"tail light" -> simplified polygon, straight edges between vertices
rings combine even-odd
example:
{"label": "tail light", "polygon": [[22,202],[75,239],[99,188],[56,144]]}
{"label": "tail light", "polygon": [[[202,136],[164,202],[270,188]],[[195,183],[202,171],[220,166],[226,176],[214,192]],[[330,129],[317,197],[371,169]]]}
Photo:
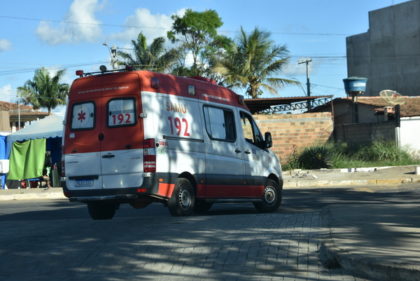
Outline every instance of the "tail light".
{"label": "tail light", "polygon": [[147,139],[143,141],[143,158],[144,172],[146,173],[152,172],[152,173],[156,172],[156,151],[155,140],[153,139]]}

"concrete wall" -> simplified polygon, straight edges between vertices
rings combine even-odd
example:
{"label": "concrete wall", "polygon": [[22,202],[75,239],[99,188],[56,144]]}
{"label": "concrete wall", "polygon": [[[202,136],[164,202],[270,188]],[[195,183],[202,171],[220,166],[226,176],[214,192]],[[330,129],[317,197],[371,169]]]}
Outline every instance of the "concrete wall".
{"label": "concrete wall", "polygon": [[10,132],[11,130],[10,124],[9,113],[8,111],[0,111],[0,132]]}
{"label": "concrete wall", "polygon": [[367,90],[366,95],[375,96],[383,89],[391,89],[407,96],[420,95],[420,84],[416,81],[420,75],[420,0],[414,0],[400,4],[369,12],[369,32],[353,36],[347,38],[348,76],[363,76],[368,78]]}
{"label": "concrete wall", "polygon": [[331,113],[327,112],[321,113],[289,114],[255,115],[254,116],[263,134],[268,131],[271,132],[273,139],[273,147],[271,148],[277,155],[283,164],[287,162],[290,156],[294,152],[300,152],[306,147],[325,143],[331,138],[333,130],[333,121]]}
{"label": "concrete wall", "polygon": [[349,124],[345,124],[339,125],[335,127],[335,138],[337,142],[345,142],[349,144],[366,144],[371,143],[375,141],[395,141],[395,122],[387,122],[385,123],[371,123]]}
{"label": "concrete wall", "polygon": [[401,118],[400,137],[400,144],[401,146],[406,148],[411,152],[412,152],[417,155],[420,156],[420,121],[420,117],[410,117],[406,118]]}

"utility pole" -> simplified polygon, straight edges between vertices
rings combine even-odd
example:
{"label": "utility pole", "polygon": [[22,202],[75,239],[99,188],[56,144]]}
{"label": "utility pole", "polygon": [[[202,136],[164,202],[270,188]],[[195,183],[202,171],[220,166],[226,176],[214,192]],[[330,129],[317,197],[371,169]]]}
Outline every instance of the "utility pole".
{"label": "utility pole", "polygon": [[[307,96],[310,97],[310,85],[309,72],[309,68],[308,66],[311,61],[312,63],[312,59],[310,58],[305,58],[307,59],[302,59],[298,61],[298,64],[302,64],[304,63],[306,64],[306,68],[307,88]],[[310,100],[308,98],[307,103],[307,107],[309,111],[311,108]]]}

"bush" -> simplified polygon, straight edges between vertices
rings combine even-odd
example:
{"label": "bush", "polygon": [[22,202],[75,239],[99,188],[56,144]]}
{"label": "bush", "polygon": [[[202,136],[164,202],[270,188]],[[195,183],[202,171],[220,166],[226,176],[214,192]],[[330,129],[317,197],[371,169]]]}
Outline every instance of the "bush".
{"label": "bush", "polygon": [[393,142],[374,142],[372,145],[363,147],[358,151],[354,155],[357,159],[365,161],[387,161],[402,162],[411,160],[411,156],[405,151],[401,149]]}
{"label": "bush", "polygon": [[330,161],[332,152],[333,154],[331,147],[327,145],[323,145],[325,146],[319,146],[309,147],[304,150],[298,158],[298,162],[301,167],[305,169],[312,169],[329,168],[330,166]]}
{"label": "bush", "polygon": [[288,163],[283,166],[284,170],[300,168],[305,169],[336,168],[344,168],[363,167],[374,166],[419,164],[419,160],[414,159],[408,152],[396,146],[395,142],[374,142],[373,144],[366,146],[350,146],[345,143],[330,143],[323,145],[309,147],[299,154],[295,150],[289,159]]}

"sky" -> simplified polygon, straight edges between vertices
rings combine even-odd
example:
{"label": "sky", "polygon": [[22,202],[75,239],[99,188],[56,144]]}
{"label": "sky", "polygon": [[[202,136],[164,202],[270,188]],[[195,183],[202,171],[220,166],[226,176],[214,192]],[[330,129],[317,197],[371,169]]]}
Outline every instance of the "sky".
{"label": "sky", "polygon": [[[306,95],[306,65],[297,63],[302,59],[311,58],[312,62],[308,64],[312,96],[322,95],[345,96],[342,79],[347,77],[346,52],[345,37],[366,32],[369,27],[368,12],[374,10],[405,2],[405,0],[214,0],[80,0],[18,0],[12,1],[0,0],[0,100],[10,102],[17,101],[17,88],[33,77],[35,70],[44,66],[53,73],[59,69],[66,69],[62,82],[71,84],[76,77],[75,71],[81,69],[86,72],[99,70],[100,65],[105,64],[110,68],[110,57],[109,48],[102,43],[119,48],[130,48],[130,42],[137,37],[139,32],[143,32],[150,42],[157,37],[166,35],[172,24],[171,15],[182,15],[186,9],[201,11],[212,9],[218,13],[224,23],[218,32],[235,39],[241,27],[248,33],[256,27],[271,33],[271,37],[277,45],[286,45],[290,58],[289,63],[277,76],[301,81],[302,86],[289,86],[278,90],[277,96],[264,93],[264,97],[286,97]],[[60,115],[64,112],[63,106],[54,111]],[[236,89],[237,94],[244,94],[243,89]]]}

